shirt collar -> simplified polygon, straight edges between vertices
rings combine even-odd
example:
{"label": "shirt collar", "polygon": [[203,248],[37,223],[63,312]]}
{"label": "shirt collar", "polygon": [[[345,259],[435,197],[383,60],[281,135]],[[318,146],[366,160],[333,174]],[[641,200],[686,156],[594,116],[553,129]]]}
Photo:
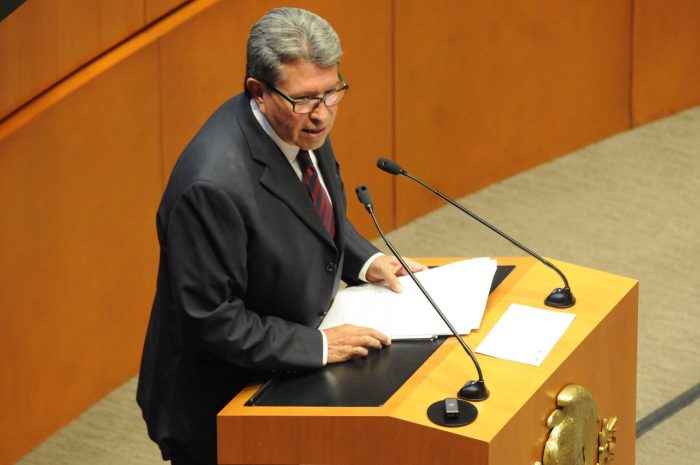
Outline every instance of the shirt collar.
{"label": "shirt collar", "polygon": [[281,139],[274,130],[262,112],[261,112],[257,103],[254,99],[250,99],[250,105],[256,119],[266,133],[276,144],[280,149],[286,158],[291,162],[295,160],[300,149],[300,148],[292,144],[290,144]]}

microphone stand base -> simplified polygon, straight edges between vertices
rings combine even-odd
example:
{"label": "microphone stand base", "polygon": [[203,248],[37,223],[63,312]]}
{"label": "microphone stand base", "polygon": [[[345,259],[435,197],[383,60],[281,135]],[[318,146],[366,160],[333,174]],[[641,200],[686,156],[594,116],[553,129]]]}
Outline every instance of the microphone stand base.
{"label": "microphone stand base", "polygon": [[567,308],[571,307],[575,304],[576,300],[571,291],[569,287],[559,288],[554,289],[550,295],[544,300],[545,305],[556,308]]}
{"label": "microphone stand base", "polygon": [[467,425],[473,422],[479,413],[475,406],[468,402],[461,400],[457,400],[458,404],[458,413],[451,416],[446,415],[445,408],[445,400],[440,400],[430,405],[427,411],[428,418],[436,425],[450,427],[457,427]]}
{"label": "microphone stand base", "polygon": [[486,400],[489,396],[489,391],[485,385],[485,383],[482,379],[478,381],[469,381],[459,390],[458,394],[458,398],[470,401],[481,401]]}

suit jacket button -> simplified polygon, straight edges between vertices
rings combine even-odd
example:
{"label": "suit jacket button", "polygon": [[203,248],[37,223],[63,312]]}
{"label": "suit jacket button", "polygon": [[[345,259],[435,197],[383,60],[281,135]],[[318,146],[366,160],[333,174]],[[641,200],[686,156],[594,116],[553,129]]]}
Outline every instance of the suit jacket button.
{"label": "suit jacket button", "polygon": [[337,266],[335,263],[331,262],[327,265],[326,269],[328,272],[332,272],[336,271],[337,267]]}

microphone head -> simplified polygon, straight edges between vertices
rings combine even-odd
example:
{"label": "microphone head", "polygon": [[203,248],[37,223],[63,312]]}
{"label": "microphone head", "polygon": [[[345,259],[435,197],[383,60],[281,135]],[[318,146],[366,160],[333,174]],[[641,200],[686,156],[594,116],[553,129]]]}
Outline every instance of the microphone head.
{"label": "microphone head", "polygon": [[377,167],[386,172],[395,175],[401,174],[405,174],[405,171],[395,162],[391,160],[384,158],[379,158],[377,161]]}
{"label": "microphone head", "polygon": [[366,208],[371,208],[372,200],[371,194],[367,186],[363,184],[361,184],[356,187],[355,191],[358,199]]}

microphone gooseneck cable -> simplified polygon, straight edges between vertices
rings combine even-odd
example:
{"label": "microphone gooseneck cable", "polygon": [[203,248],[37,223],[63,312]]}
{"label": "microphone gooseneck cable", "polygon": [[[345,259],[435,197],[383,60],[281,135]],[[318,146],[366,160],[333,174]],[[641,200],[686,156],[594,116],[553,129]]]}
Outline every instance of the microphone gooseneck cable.
{"label": "microphone gooseneck cable", "polygon": [[402,175],[416,182],[472,218],[501,236],[517,247],[533,257],[554,271],[560,276],[564,283],[564,287],[554,289],[550,295],[544,300],[547,306],[558,308],[567,308],[573,306],[576,300],[571,291],[567,278],[559,268],[524,245],[514,239],[461,205],[421,180],[413,176],[404,170],[400,165],[393,161],[385,158],[379,158],[377,162],[377,167],[386,172],[393,175]]}
{"label": "microphone gooseneck cable", "polygon": [[477,381],[469,381],[459,390],[458,397],[473,401],[480,401],[488,398],[489,392],[485,384],[481,368],[474,354],[428,293],[399,253],[383,232],[374,213],[371,196],[368,188],[363,183],[355,189],[359,201],[363,204],[373,221],[375,226],[386,245],[401,264],[407,273],[429,302],[469,356],[471,359],[477,371],[479,378]]}

